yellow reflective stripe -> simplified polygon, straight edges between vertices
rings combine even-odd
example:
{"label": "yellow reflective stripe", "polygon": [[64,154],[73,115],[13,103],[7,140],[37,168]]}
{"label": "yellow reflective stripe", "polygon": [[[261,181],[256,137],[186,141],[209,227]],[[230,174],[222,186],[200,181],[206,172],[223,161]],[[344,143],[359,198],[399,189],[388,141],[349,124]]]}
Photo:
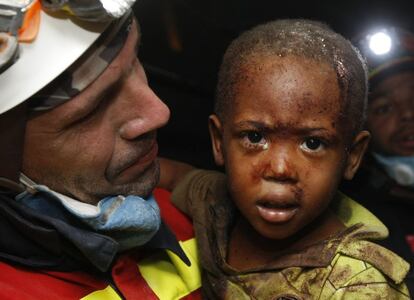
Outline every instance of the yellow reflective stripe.
{"label": "yellow reflective stripe", "polygon": [[96,291],[80,299],[83,300],[122,300],[118,294],[116,292],[111,286],[109,286],[105,288],[106,289]]}
{"label": "yellow reflective stripe", "polygon": [[201,282],[200,269],[198,263],[198,255],[196,241],[194,238],[180,243],[182,248],[191,262],[191,266],[190,267],[186,265],[173,253],[167,250],[167,256],[162,254],[158,254],[140,261],[138,265],[141,274],[149,286],[160,300],[173,300],[180,299],[201,287]]}
{"label": "yellow reflective stripe", "polygon": [[179,275],[183,280],[190,291],[193,291],[201,287],[201,281],[200,270],[198,264],[199,260],[198,259],[198,254],[196,242],[194,238],[183,242],[179,242],[182,248],[191,262],[191,266],[189,267],[185,264],[182,261],[176,254],[168,250],[167,249],[167,253],[170,258],[172,262],[175,266]]}

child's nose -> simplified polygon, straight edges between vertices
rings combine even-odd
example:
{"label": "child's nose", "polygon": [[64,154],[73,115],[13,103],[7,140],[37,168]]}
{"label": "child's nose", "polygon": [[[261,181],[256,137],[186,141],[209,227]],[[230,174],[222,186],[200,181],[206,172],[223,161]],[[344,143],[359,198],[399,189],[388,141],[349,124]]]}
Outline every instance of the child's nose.
{"label": "child's nose", "polygon": [[290,151],[282,151],[284,150],[276,151],[272,154],[268,156],[267,164],[264,170],[263,176],[266,180],[279,182],[292,183],[296,183],[298,179],[298,175],[295,166],[293,162],[293,158],[289,152]]}

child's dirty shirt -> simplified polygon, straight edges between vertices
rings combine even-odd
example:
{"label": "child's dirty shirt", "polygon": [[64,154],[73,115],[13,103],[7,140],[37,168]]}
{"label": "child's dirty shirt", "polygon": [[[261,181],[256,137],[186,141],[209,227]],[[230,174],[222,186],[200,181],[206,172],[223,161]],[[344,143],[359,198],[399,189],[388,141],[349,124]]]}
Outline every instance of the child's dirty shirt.
{"label": "child's dirty shirt", "polygon": [[388,234],[388,230],[373,214],[349,198],[339,193],[330,206],[347,228],[328,240],[316,243],[298,252],[291,252],[277,257],[271,263],[240,272],[226,263],[226,256],[229,239],[229,235],[236,211],[228,196],[226,186],[226,178],[223,174],[212,171],[195,170],[189,173],[174,191],[172,197],[173,201],[179,208],[192,217],[198,245],[199,256],[203,271],[202,287],[205,299],[273,299],[410,299],[408,292],[403,280],[409,268],[409,264],[392,252],[367,240],[384,239]]}

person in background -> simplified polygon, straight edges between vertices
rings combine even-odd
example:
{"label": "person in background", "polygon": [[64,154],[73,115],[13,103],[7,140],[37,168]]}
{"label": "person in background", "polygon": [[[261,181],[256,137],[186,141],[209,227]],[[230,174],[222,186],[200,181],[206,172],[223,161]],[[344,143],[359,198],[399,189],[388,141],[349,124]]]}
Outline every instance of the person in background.
{"label": "person in background", "polygon": [[[374,213],[389,228],[389,237],[380,243],[401,256],[412,265],[414,264],[414,221],[413,217],[414,207],[414,34],[401,28],[389,27],[367,32],[355,40],[367,60],[369,68],[369,83],[370,87],[366,123],[366,128],[371,134],[371,142],[368,152],[360,170],[353,181],[343,184],[342,190],[350,195]],[[414,273],[412,269],[407,277],[406,282],[411,292],[414,292]]]}
{"label": "person in background", "polygon": [[207,299],[409,299],[409,293],[403,281],[409,268],[408,263],[394,253],[371,241],[386,237],[387,229],[375,216],[354,201],[337,191],[341,179],[351,180],[358,168],[369,141],[369,134],[363,127],[367,95],[367,70],[364,60],[351,43],[324,24],[315,21],[290,19],[273,21],[256,27],[244,33],[231,43],[224,56],[219,75],[215,111],[208,120],[215,162],[225,168],[225,175],[216,171],[193,170],[191,166],[162,158],[160,186],[173,190],[172,201],[183,211],[193,218],[202,269],[202,292]]}
{"label": "person in background", "polygon": [[136,55],[141,35],[138,24],[130,9],[132,2],[101,1],[2,1],[0,5],[0,160],[0,299],[198,299],[201,284],[191,224],[187,219],[169,204],[167,193],[160,191],[152,193],[159,177],[157,154],[156,130],[169,120],[169,110],[148,86],[144,70]]}

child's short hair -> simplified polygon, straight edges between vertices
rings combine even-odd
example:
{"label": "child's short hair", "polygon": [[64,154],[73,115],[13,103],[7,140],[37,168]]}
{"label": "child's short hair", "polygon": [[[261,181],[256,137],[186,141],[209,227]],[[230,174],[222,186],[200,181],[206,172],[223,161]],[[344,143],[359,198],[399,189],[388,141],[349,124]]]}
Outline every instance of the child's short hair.
{"label": "child's short hair", "polygon": [[353,135],[361,130],[364,122],[367,97],[367,69],[365,61],[357,50],[350,42],[323,23],[302,19],[278,20],[257,26],[245,32],[232,42],[226,51],[219,73],[216,95],[215,112],[223,121],[226,117],[235,94],[235,87],[243,75],[242,67],[255,58],[259,58],[263,55],[276,55],[281,57],[291,55],[313,60],[331,65],[337,74],[337,78],[342,98],[341,114],[344,122],[348,122],[350,131],[346,130]]}

